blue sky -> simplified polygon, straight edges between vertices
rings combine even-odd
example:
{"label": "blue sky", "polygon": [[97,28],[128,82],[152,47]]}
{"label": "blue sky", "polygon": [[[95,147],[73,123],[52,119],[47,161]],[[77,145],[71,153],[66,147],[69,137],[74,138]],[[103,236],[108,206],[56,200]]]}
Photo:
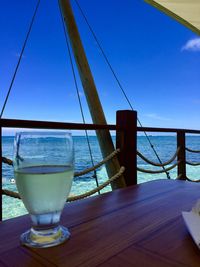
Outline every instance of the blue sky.
{"label": "blue sky", "polygon": [[[199,118],[200,110],[200,39],[188,29],[142,1],[136,0],[100,0],[78,0],[100,41],[132,104],[144,126],[187,128],[200,129],[200,122]],[[4,113],[3,117],[10,118],[75,122],[82,122],[71,71],[58,8],[57,1],[42,0],[17,76]],[[36,0],[2,1],[0,12],[0,30],[1,34],[0,51],[0,107],[2,107],[27,29],[31,17],[36,4]],[[72,1],[74,11],[81,36],[105,113],[108,123],[115,123],[115,110],[129,108],[86,25],[75,3]],[[91,121],[82,87],[79,80],[79,89],[87,123]]]}

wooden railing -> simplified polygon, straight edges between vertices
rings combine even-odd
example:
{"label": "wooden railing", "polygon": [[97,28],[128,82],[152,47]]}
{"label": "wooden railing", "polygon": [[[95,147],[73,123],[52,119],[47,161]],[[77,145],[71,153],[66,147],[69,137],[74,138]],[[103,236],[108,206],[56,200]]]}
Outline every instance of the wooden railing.
{"label": "wooden railing", "polygon": [[[90,124],[70,123],[57,122],[37,121],[19,120],[7,119],[0,119],[0,138],[2,135],[2,128],[20,128],[43,129],[66,130],[112,130],[116,131],[116,148],[120,148],[120,153],[118,157],[121,165],[125,166],[125,171],[124,175],[125,181],[127,186],[137,184],[137,133],[139,132],[154,133],[152,132],[161,133],[176,133],[177,139],[177,147],[179,147],[179,152],[177,156],[177,161],[179,162],[177,170],[177,178],[183,180],[187,179],[186,166],[186,149],[185,138],[186,134],[200,134],[200,130],[179,129],[171,128],[137,127],[137,112],[135,111],[123,110],[125,111],[117,111],[116,125],[106,125]],[[2,190],[2,164],[0,164],[0,187]],[[0,219],[1,221],[2,207],[2,196],[0,196]],[[2,142],[0,142],[0,158],[2,158]]]}
{"label": "wooden railing", "polygon": [[177,175],[178,179],[182,180],[186,180],[187,179],[186,166],[186,134],[200,134],[200,130],[185,129],[167,128],[139,127],[137,128],[137,132],[144,132],[144,131],[148,133],[150,132],[153,133],[176,133],[177,143],[177,150],[179,147],[179,152],[177,156],[177,162],[179,162],[177,170]]}
{"label": "wooden railing", "polygon": [[[104,125],[92,124],[70,123],[57,122],[39,121],[18,120],[14,119],[0,119],[0,139],[1,137],[0,144],[0,158],[1,160],[3,156],[2,153],[2,128],[20,128],[37,129],[41,129],[62,130],[97,130],[95,131],[102,130],[112,130],[116,131],[117,136],[121,136],[119,137],[123,139],[123,137],[126,139],[126,133],[124,136],[123,134],[124,130],[120,125]],[[0,164],[0,188],[2,192],[2,161]],[[0,200],[0,220],[2,220],[2,193],[1,191]]]}

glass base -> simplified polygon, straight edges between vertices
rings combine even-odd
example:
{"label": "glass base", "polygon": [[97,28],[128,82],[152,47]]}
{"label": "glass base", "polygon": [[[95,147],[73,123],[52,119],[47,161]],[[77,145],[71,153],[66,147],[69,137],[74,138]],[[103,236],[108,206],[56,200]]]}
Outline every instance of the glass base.
{"label": "glass base", "polygon": [[39,230],[39,231],[32,228],[26,232],[21,235],[20,239],[22,244],[29,247],[40,248],[44,248],[49,247],[56,246],[62,243],[68,239],[69,239],[70,235],[68,229],[62,226],[58,226],[56,227],[51,229],[45,230]]}

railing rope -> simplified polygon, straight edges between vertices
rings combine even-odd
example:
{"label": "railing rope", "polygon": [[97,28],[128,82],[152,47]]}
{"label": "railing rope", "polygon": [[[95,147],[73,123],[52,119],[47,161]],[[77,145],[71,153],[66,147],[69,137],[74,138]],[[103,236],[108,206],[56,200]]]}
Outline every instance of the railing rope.
{"label": "railing rope", "polygon": [[186,165],[187,164],[191,166],[199,166],[200,164],[200,162],[192,162],[186,161]]}
{"label": "railing rope", "polygon": [[[137,113],[131,115],[129,111],[124,112],[118,114],[118,120],[116,125],[103,125],[67,123],[36,121],[13,120],[5,119],[0,119],[0,137],[2,133],[1,131],[2,127],[42,129],[51,129],[64,130],[68,129],[75,130],[113,130],[117,130],[116,146],[121,149],[121,153],[118,156],[121,162],[121,166],[125,166],[126,170],[123,175],[127,177],[127,185],[129,185],[137,183],[137,170],[142,172],[154,174],[163,173],[163,170],[145,170],[141,168],[137,168],[136,161],[137,157],[136,153],[144,160],[150,164],[159,167],[165,166],[173,162],[173,161],[177,156],[177,162],[165,170],[168,171],[178,166],[177,179],[187,180],[193,182],[200,182],[200,180],[192,180],[186,177],[186,164],[193,166],[199,166],[200,162],[194,162],[186,161],[186,151],[194,153],[200,153],[200,150],[194,150],[185,146],[185,133],[200,134],[200,130],[179,129],[167,128],[137,127],[136,121]],[[177,133],[177,150],[174,156],[168,161],[161,164],[149,160],[139,152],[137,153],[137,133],[142,131],[151,132],[170,132]],[[0,164],[0,189],[2,189],[2,162],[7,164],[12,165],[12,160],[2,157],[2,139],[0,145],[0,158],[2,161]],[[91,167],[81,172],[75,174],[80,175],[85,174],[93,170]],[[2,198],[0,195],[0,219],[1,221],[2,209]],[[95,166],[96,168],[100,167],[106,158]],[[13,193],[16,197],[18,193],[14,192]],[[118,154],[117,149],[114,153]],[[8,191],[4,189],[4,193]]]}
{"label": "railing rope", "polygon": [[[123,167],[121,167],[119,171],[113,176],[105,182],[99,186],[83,194],[75,196],[72,196],[67,199],[67,201],[74,201],[80,199],[85,198],[98,192],[109,184],[118,179],[124,172],[125,168]],[[74,175],[75,177],[83,175],[95,170],[113,158],[120,152],[120,149],[117,149],[114,151],[104,159],[100,162],[92,167],[84,170],[85,171],[80,172],[76,172]],[[2,194],[9,196],[14,198],[21,199],[19,193],[12,191],[4,189],[2,189]],[[9,165],[13,165],[13,164],[12,160],[2,157],[3,162],[9,164]]]}
{"label": "railing rope", "polygon": [[86,169],[80,172],[76,172],[74,175],[75,177],[80,176],[81,176],[95,170],[104,164],[108,161],[115,157],[120,151],[120,149],[117,149],[115,150],[109,155],[100,162],[92,167]]}
{"label": "railing rope", "polygon": [[152,174],[156,174],[163,173],[166,171],[172,170],[174,168],[180,164],[179,160],[178,162],[167,168],[164,169],[166,170],[156,170],[158,171],[144,169],[137,167],[137,170],[141,172]]}
{"label": "railing rope", "polygon": [[[92,167],[86,169],[80,172],[75,172],[74,177],[75,175],[75,177],[84,175],[90,172],[95,170],[104,164],[108,161],[115,157],[120,151],[120,149],[117,149],[115,150],[109,155],[100,162]],[[13,165],[13,161],[10,159],[3,157],[2,158],[2,162],[4,163],[12,166]]]}
{"label": "railing rope", "polygon": [[180,147],[178,147],[175,153],[171,159],[166,162],[162,163],[162,164],[151,161],[148,159],[138,151],[137,150],[137,155],[142,159],[148,163],[154,166],[158,167],[162,167],[168,165],[172,162],[174,161],[178,154],[180,150]]}
{"label": "railing rope", "polygon": [[200,153],[200,150],[194,150],[190,148],[187,148],[186,146],[185,150],[189,152],[196,153]]}
{"label": "railing rope", "polygon": [[[120,151],[120,149],[117,149],[114,151],[104,159],[100,162],[92,167],[86,169],[80,172],[76,172],[74,175],[75,177],[84,175],[98,168],[104,164],[109,160],[116,156]],[[138,150],[137,152],[137,156],[138,156],[145,161],[150,164],[157,167],[162,167],[168,165],[175,160],[175,159],[178,155],[181,149],[181,147],[178,147],[175,153],[172,158],[162,164],[157,163],[152,161],[147,158],[141,153]],[[163,173],[164,171],[162,170],[153,171],[155,170],[149,170],[137,167],[137,171],[153,174]],[[11,166],[13,165],[13,161],[11,159],[4,157],[2,157],[2,162]],[[186,164],[193,166],[199,166],[200,164],[200,162],[193,162],[185,161]],[[166,170],[168,171],[179,165],[181,162],[181,160],[179,160],[179,161],[168,168]],[[200,151],[196,150],[188,149],[190,148],[185,148],[187,151],[195,153],[199,153]],[[176,179],[180,179],[184,176],[183,175],[181,172]],[[192,180],[186,177],[186,180],[190,181],[194,181]],[[195,181],[193,182],[197,182],[199,181]]]}
{"label": "railing rope", "polygon": [[200,182],[200,178],[199,180],[193,180],[187,177],[186,180],[190,182],[194,182],[199,183]]}
{"label": "railing rope", "polygon": [[[88,173],[98,168],[104,164],[109,160],[116,156],[120,151],[120,149],[117,149],[114,151],[108,156],[100,162],[92,167],[86,169],[80,172],[76,172],[74,175],[75,177],[83,175]],[[169,161],[165,162],[162,164],[156,163],[149,160],[145,157],[139,152],[137,150],[137,155],[139,156],[146,161],[146,162],[151,164],[152,165],[159,167],[165,166],[171,163],[177,156],[179,152],[180,148],[179,147],[173,156]],[[137,170],[141,172],[149,173],[153,174],[166,172],[163,170],[158,170],[156,171],[144,169],[137,167]],[[12,160],[8,159],[9,158],[2,157],[2,161],[7,164],[11,165],[13,164]],[[179,162],[174,164],[165,170],[169,171],[178,165],[179,163]]]}
{"label": "railing rope", "polygon": [[11,159],[4,157],[2,157],[2,163],[8,164],[8,165],[12,166],[13,165],[13,161]]}
{"label": "railing rope", "polygon": [[[70,202],[81,199],[88,197],[96,193],[100,190],[101,190],[107,186],[107,185],[116,180],[124,173],[125,168],[122,166],[118,172],[113,176],[99,186],[94,189],[91,190],[83,194],[75,196],[68,197],[68,199],[66,201]],[[8,196],[18,199],[22,199],[21,198],[19,194],[19,193],[12,191],[4,189],[2,189],[2,194]]]}

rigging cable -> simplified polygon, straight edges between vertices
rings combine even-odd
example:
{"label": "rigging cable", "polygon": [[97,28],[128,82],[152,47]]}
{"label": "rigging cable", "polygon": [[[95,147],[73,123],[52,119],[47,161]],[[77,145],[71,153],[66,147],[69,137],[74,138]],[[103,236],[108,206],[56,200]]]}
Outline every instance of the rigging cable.
{"label": "rigging cable", "polygon": [[[116,81],[124,96],[132,111],[134,111],[133,107],[123,87],[116,74],[103,49],[102,46],[99,41],[87,18],[80,5],[77,0],[74,0],[80,11],[83,17],[97,44],[104,58],[104,59],[109,67]],[[162,163],[162,162],[154,146],[151,141],[149,136],[147,135],[146,131],[143,131],[145,136],[146,137],[149,144],[158,160],[161,165]],[[165,172],[168,179],[170,179],[169,171],[168,173],[167,170],[166,171],[164,166],[162,167]],[[138,117],[137,120],[140,126],[143,127],[141,122]]]}
{"label": "rigging cable", "polygon": [[2,118],[4,110],[8,100],[11,90],[17,74],[18,69],[22,59],[24,51],[26,47],[27,42],[32,29],[33,24],[35,20],[36,15],[40,4],[40,0],[38,0],[35,10],[33,14],[33,16],[30,23],[29,28],[26,35],[19,58],[16,66],[15,69],[10,85],[4,102],[0,115],[0,119]]}
{"label": "rigging cable", "polygon": [[[63,18],[60,4],[59,0],[58,0],[58,4],[61,18],[64,34],[66,42],[67,48],[69,55],[70,62],[73,75],[74,82],[78,99],[79,104],[82,118],[84,124],[86,123],[82,105],[78,88],[78,85],[75,72],[74,66],[72,58],[72,53],[71,55],[70,47],[67,34],[66,29],[64,22],[64,18]],[[86,138],[88,146],[90,156],[92,165],[94,168],[94,160],[92,155],[92,151],[91,147],[87,130],[85,130]],[[97,187],[99,187],[99,183],[98,182],[96,170],[94,170],[94,173],[93,178],[95,178],[96,183]],[[98,191],[98,194],[100,194],[100,191]]]}

